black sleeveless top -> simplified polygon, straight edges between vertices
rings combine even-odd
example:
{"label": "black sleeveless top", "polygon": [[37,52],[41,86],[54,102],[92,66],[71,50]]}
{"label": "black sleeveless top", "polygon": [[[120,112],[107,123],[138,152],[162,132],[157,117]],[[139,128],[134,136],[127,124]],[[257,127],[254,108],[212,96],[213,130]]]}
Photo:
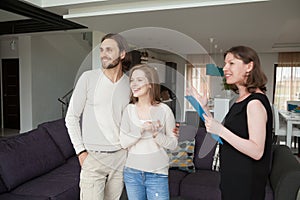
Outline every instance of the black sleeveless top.
{"label": "black sleeveless top", "polygon": [[230,144],[225,141],[223,145],[220,145],[220,160],[221,182],[222,200],[264,200],[265,194],[265,187],[269,173],[272,141],[272,128],[273,118],[270,104],[266,95],[259,93],[253,93],[241,102],[234,103],[225,117],[224,126],[240,137],[247,139],[249,138],[247,119],[247,106],[249,102],[256,99],[260,101],[265,108],[267,113],[266,136],[264,154],[260,160],[255,160],[233,148]]}

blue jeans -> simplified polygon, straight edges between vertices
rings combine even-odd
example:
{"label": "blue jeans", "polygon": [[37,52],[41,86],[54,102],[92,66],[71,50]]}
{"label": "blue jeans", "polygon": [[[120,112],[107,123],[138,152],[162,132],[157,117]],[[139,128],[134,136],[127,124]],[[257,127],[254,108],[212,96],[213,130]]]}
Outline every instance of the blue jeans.
{"label": "blue jeans", "polygon": [[142,171],[126,167],[125,166],[124,173],[124,180],[127,193],[128,197],[129,200],[169,200],[168,175],[146,172]]}

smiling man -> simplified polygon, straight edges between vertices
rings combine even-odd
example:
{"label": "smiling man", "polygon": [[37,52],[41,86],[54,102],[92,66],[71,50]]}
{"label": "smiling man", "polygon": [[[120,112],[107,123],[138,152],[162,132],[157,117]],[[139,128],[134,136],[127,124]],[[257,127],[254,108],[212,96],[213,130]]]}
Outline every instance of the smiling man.
{"label": "smiling man", "polygon": [[117,34],[108,34],[102,38],[100,49],[100,55],[102,68],[88,71],[82,74],[77,83],[71,98],[66,118],[66,124],[74,148],[77,154],[81,166],[80,181],[80,200],[97,200],[101,199],[110,200],[116,200],[120,198],[123,188],[123,169],[126,157],[126,151],[122,149],[119,141],[120,125],[122,112],[129,102],[130,89],[128,77],[123,73],[130,67],[130,57],[127,53],[129,50],[127,43],[121,35]]}

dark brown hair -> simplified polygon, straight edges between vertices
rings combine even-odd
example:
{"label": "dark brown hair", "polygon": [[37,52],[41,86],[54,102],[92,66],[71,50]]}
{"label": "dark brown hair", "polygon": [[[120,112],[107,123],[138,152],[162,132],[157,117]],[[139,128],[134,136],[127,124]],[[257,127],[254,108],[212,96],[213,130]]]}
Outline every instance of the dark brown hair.
{"label": "dark brown hair", "polygon": [[[132,75],[135,70],[141,70],[145,73],[145,77],[146,77],[150,85],[151,85],[150,92],[151,103],[152,105],[157,104],[161,102],[160,97],[160,88],[159,77],[157,72],[155,68],[151,67],[146,64],[138,64],[131,68],[129,74],[129,80],[131,80]],[[138,102],[138,98],[134,97],[131,90],[130,99],[130,103],[134,103]]]}
{"label": "dark brown hair", "polygon": [[[248,64],[253,61],[253,69],[246,75],[247,79],[244,85],[250,93],[254,93],[258,87],[262,92],[264,92],[265,93],[267,89],[266,88],[267,78],[264,72],[262,71],[260,61],[256,51],[251,48],[244,46],[237,46],[231,48],[224,53],[224,60],[228,53],[231,53],[236,58],[243,61],[244,64]],[[230,87],[233,91],[237,93],[238,92],[238,88],[234,85],[230,85]]]}
{"label": "dark brown hair", "polygon": [[120,53],[123,51],[125,51],[125,55],[124,59],[121,60],[122,64],[122,68],[123,72],[127,72],[129,70],[131,63],[131,55],[129,51],[130,50],[128,45],[127,42],[124,37],[123,38],[120,34],[112,33],[108,33],[101,39],[101,43],[102,42],[107,39],[111,39],[115,41],[117,43]]}

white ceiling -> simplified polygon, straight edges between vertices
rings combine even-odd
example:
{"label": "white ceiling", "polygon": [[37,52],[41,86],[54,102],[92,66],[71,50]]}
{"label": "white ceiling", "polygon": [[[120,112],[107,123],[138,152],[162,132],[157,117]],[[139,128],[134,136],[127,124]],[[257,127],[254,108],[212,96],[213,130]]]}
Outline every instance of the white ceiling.
{"label": "white ceiling", "polygon": [[[173,51],[177,51],[183,53],[196,53],[199,45],[204,47],[208,51],[213,51],[218,52],[229,48],[236,45],[246,45],[254,48],[259,52],[296,51],[300,51],[300,0],[275,0],[247,3],[240,3],[236,4],[237,0],[204,0],[200,1],[184,0],[150,0],[146,1],[130,0],[71,0],[67,1],[57,0],[26,0],[47,10],[61,15],[70,20],[88,27],[91,31],[95,30],[103,32],[121,32],[127,34],[127,39],[136,45],[142,47],[152,46]],[[210,44],[208,39],[214,37],[214,42],[217,46],[216,51]],[[141,27],[157,27],[151,29]]]}

